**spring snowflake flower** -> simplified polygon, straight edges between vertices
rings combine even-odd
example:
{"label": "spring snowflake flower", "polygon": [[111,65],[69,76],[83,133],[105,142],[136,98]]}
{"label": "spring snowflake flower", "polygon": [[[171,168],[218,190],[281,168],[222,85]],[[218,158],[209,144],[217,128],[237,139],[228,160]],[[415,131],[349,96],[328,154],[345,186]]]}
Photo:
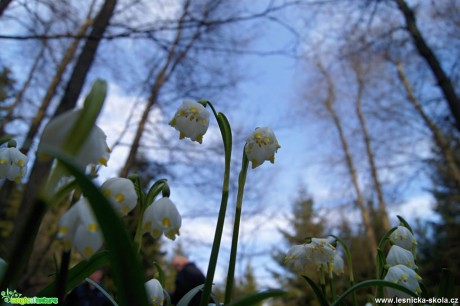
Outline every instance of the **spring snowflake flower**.
{"label": "spring snowflake flower", "polygon": [[404,265],[412,269],[416,270],[417,268],[412,252],[405,249],[396,245],[393,245],[390,249],[386,259],[387,264],[391,266],[400,265]]}
{"label": "spring snowflake flower", "polygon": [[148,207],[144,213],[143,224],[142,224],[144,231],[149,233],[155,238],[159,238],[163,232],[168,239],[175,240],[177,234],[179,236],[179,230],[181,226],[181,217],[176,207],[172,201],[167,197],[163,197]]}
{"label": "spring snowflake flower", "polygon": [[408,228],[403,226],[398,226],[396,230],[391,233],[390,238],[389,238],[392,243],[405,249],[410,251],[414,250],[415,247],[417,243],[416,239]]}
{"label": "spring snowflake flower", "polygon": [[329,264],[333,264],[336,253],[335,248],[325,239],[312,238],[312,241],[309,243],[301,245],[293,245],[287,253],[284,261],[287,266],[296,273],[303,274],[312,269],[320,269],[321,266],[325,267]]}
{"label": "spring snowflake flower", "polygon": [[112,178],[103,183],[101,187],[103,194],[109,199],[113,206],[121,215],[126,216],[137,204],[137,194],[135,190],[133,182],[131,180],[124,178]]}
{"label": "spring snowflake flower", "polygon": [[253,169],[264,163],[267,160],[274,164],[274,158],[275,154],[280,147],[275,135],[271,128],[267,127],[258,127],[247,139],[246,143],[245,150],[248,160],[252,162],[252,167]]}
{"label": "spring snowflake flower", "polygon": [[148,298],[151,305],[157,306],[161,306],[163,305],[164,297],[163,289],[159,281],[155,279],[152,279],[145,283],[145,286]]}
{"label": "spring snowflake flower", "polygon": [[0,148],[0,179],[4,178],[12,181],[19,182],[23,176],[27,173],[27,166],[28,160],[27,156],[23,154],[15,147],[10,147],[6,148]]}
{"label": "spring snowflake flower", "polygon": [[[100,164],[106,166],[110,155],[110,150],[106,143],[106,134],[96,125],[94,125],[87,138],[76,155],[75,160],[82,166],[86,166],[90,164],[96,165]],[[74,124],[77,120],[82,112],[82,109],[65,112],[51,120],[45,128],[42,135],[39,148],[41,152],[43,145],[51,146],[59,148],[68,137]]]}
{"label": "spring snowflake flower", "polygon": [[74,204],[61,218],[58,223],[58,229],[57,238],[63,240],[65,248],[68,249],[73,245],[86,259],[92,256],[97,251],[100,249],[103,243],[103,238],[98,225],[89,205],[85,198],[82,198]]}
{"label": "spring snowflake flower", "polygon": [[201,104],[197,102],[188,101],[184,101],[169,124],[173,127],[180,132],[179,138],[182,139],[186,137],[190,138],[192,141],[196,141],[202,144],[202,139],[208,128],[209,124],[209,111]]}
{"label": "spring snowflake flower", "polygon": [[[390,267],[384,279],[384,280],[398,284],[403,286],[417,294],[421,294],[421,289],[419,283],[421,278],[415,271],[408,267],[404,265],[395,265],[397,266]],[[399,290],[387,287],[386,289],[389,296],[392,297],[396,296],[403,298],[408,298],[412,296]]]}

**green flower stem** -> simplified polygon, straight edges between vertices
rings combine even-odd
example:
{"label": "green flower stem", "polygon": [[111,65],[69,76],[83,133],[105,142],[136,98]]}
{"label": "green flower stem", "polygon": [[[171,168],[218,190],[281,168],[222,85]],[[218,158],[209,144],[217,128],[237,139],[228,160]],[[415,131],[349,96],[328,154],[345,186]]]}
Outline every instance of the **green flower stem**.
{"label": "green flower stem", "polygon": [[68,272],[71,256],[71,251],[69,250],[65,250],[62,254],[61,260],[61,264],[59,272],[57,275],[56,284],[56,297],[57,297],[59,301],[64,301],[64,297],[66,292],[66,285],[68,276]]}
{"label": "green flower stem", "polygon": [[320,270],[320,274],[319,276],[320,280],[320,284],[323,295],[326,297],[326,283],[324,273],[324,267],[321,263]]}
{"label": "green flower stem", "polygon": [[233,285],[234,279],[236,260],[238,243],[239,230],[241,217],[243,197],[244,190],[249,162],[244,149],[243,150],[242,165],[238,180],[238,191],[237,196],[235,217],[234,224],[230,257],[225,294],[224,304],[230,303],[232,296]]}
{"label": "green flower stem", "polygon": [[142,227],[144,213],[148,206],[152,204],[156,196],[165,188],[169,188],[166,179],[161,179],[155,182],[151,187],[147,195],[143,191],[141,182],[139,176],[133,175],[129,178],[134,182],[135,189],[138,195],[139,207],[140,207],[138,221],[135,234],[134,241],[137,251],[139,254],[142,246],[142,239],[144,231]]}
{"label": "green flower stem", "polygon": [[[384,253],[386,243],[389,241],[389,238],[393,232],[397,229],[397,227],[393,227],[393,228],[386,232],[382,238],[381,239],[379,243],[377,251],[376,264],[376,278],[379,279],[383,279],[385,271],[386,260],[383,251]],[[376,286],[376,298],[380,298],[384,296],[383,287]]]}
{"label": "green flower stem", "polygon": [[200,304],[200,306],[207,306],[211,295],[213,280],[216,268],[219,250],[222,237],[225,218],[229,193],[230,168],[232,141],[231,128],[225,116],[221,113],[217,114],[212,104],[208,101],[200,101],[210,106],[217,120],[223,138],[225,153],[225,170],[222,191],[222,195],[219,213],[216,228],[213,244],[204,286]]}
{"label": "green flower stem", "polygon": [[330,283],[329,281],[330,286],[331,296],[331,302],[332,302],[336,299],[335,284],[333,280],[333,271],[332,267],[330,263],[328,263],[328,269],[329,277]]}
{"label": "green flower stem", "polygon": [[134,239],[134,244],[137,252],[139,255],[141,250],[142,244],[143,230],[142,225],[143,217],[147,206],[140,203],[139,216]]}
{"label": "green flower stem", "polygon": [[[343,248],[344,250],[347,262],[348,269],[349,275],[350,287],[354,287],[354,275],[353,270],[352,259],[350,251],[346,243],[340,238],[334,235],[330,235],[328,236],[332,237],[338,241]],[[356,294],[353,290],[352,294],[353,306],[357,306]]]}

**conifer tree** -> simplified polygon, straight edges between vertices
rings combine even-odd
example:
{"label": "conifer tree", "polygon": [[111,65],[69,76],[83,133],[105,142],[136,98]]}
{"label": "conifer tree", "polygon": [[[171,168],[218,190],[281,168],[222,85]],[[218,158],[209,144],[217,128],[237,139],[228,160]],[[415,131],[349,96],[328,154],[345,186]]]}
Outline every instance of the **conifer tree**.
{"label": "conifer tree", "polygon": [[[273,271],[274,278],[280,282],[280,286],[289,292],[285,298],[274,301],[274,305],[298,306],[311,305],[319,305],[314,294],[305,281],[286,267],[283,262],[286,251],[293,245],[304,243],[307,237],[323,237],[325,228],[324,223],[324,219],[317,215],[314,210],[314,201],[305,189],[301,189],[297,198],[293,204],[291,214],[288,218],[288,222],[290,226],[287,230],[281,229],[280,230],[285,242],[283,249],[274,249],[273,258],[278,264],[282,272]],[[316,279],[317,277],[316,273],[312,273],[311,278]]]}

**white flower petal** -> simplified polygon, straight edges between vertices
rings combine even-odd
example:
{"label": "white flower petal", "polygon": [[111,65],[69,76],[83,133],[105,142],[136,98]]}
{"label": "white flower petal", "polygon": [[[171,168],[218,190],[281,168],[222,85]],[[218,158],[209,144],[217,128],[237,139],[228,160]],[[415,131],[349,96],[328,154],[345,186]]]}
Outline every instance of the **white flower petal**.
{"label": "white flower petal", "polygon": [[331,265],[332,271],[337,275],[343,274],[344,272],[344,261],[342,257],[336,252],[333,263]]}
{"label": "white flower petal", "polygon": [[78,227],[80,223],[80,215],[78,210],[78,206],[74,204],[68,211],[63,214],[58,223],[58,227],[57,238],[64,241],[64,245],[66,249],[70,249]]}
{"label": "white flower petal", "polygon": [[77,229],[73,242],[75,247],[81,255],[87,259],[100,249],[103,243],[103,239],[102,234],[98,231],[90,231],[84,224],[80,224]]}

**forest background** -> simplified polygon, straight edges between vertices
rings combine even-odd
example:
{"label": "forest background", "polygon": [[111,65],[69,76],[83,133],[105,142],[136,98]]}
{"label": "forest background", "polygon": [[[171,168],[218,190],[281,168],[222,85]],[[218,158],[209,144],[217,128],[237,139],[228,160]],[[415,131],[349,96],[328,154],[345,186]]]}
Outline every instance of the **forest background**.
{"label": "forest background", "polygon": [[[282,265],[280,260],[291,244],[300,243],[308,236],[325,236],[332,232],[350,243],[358,280],[373,277],[373,249],[384,231],[397,224],[396,215],[401,215],[413,225],[418,241],[418,266],[428,288],[436,288],[442,267],[450,267],[456,279],[456,292],[459,296],[460,211],[459,206],[460,168],[458,136],[460,123],[460,105],[458,94],[460,71],[460,3],[454,0],[434,1],[381,0],[267,1],[200,0],[196,1],[100,0],[2,0],[0,6],[0,135],[13,135],[22,151],[29,155],[31,170],[40,132],[51,117],[78,106],[93,80],[101,77],[109,82],[109,93],[99,124],[106,133],[112,152],[109,167],[100,169],[98,180],[138,172],[147,187],[156,179],[167,178],[175,201],[183,217],[181,236],[174,242],[144,238],[150,246],[145,257],[162,263],[168,272],[170,287],[175,275],[167,264],[175,253],[186,253],[201,269],[206,270],[217,215],[222,164],[222,149],[216,127],[211,127],[201,145],[190,142],[179,147],[177,135],[167,124],[182,100],[208,99],[227,115],[232,125],[235,142],[233,168],[238,169],[245,139],[255,126],[272,126],[281,145],[274,164],[251,170],[248,176],[237,270],[238,295],[269,286],[283,286],[290,294],[281,305],[301,305],[312,301],[312,296],[303,283]],[[67,207],[56,207],[46,217],[21,284],[23,289],[32,293],[48,282],[48,275],[55,265],[53,257],[63,248],[55,239],[55,222]],[[1,258],[7,253],[15,225],[29,208],[23,192],[26,183],[41,174],[32,172],[22,183],[1,182],[0,201]],[[226,227],[217,279],[217,287],[224,281],[231,231]],[[155,273],[149,262],[144,262],[149,274]],[[231,176],[235,191],[237,173]]]}

